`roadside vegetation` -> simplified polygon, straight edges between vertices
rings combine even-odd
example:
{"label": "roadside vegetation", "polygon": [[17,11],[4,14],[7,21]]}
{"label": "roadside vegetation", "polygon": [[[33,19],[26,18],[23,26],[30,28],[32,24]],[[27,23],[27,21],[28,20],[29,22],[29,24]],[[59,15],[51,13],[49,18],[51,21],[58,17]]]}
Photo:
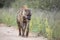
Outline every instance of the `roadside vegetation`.
{"label": "roadside vegetation", "polygon": [[[9,2],[6,0],[4,2],[5,3],[3,7],[4,8],[0,8],[0,23],[3,23],[8,25],[9,26],[16,26],[17,28],[16,18],[17,14],[17,10],[21,7],[21,5],[27,4],[31,10],[32,11],[32,15],[30,23],[30,31],[33,32],[37,33],[37,36],[42,36],[46,37],[50,40],[60,40],[60,30],[59,32],[60,28],[60,17],[59,19],[60,15],[60,11],[59,13],[60,9],[60,5],[59,7],[60,3],[60,0],[23,0],[25,1],[21,0],[16,0],[11,2],[10,0]],[[0,2],[2,5],[3,2]],[[8,4],[9,3],[11,4]]]}

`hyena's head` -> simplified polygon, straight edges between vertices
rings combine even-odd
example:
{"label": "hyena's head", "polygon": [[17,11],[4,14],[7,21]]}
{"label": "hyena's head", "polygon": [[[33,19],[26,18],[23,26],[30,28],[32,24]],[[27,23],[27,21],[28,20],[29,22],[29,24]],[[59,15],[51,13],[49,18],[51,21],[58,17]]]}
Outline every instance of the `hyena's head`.
{"label": "hyena's head", "polygon": [[25,17],[26,17],[28,13],[25,11],[28,10],[28,6],[27,5],[23,5],[22,7],[23,13],[21,14]]}
{"label": "hyena's head", "polygon": [[22,15],[24,19],[28,19],[28,16],[26,15],[30,15],[30,11],[27,6],[28,5],[23,5],[22,8]]}

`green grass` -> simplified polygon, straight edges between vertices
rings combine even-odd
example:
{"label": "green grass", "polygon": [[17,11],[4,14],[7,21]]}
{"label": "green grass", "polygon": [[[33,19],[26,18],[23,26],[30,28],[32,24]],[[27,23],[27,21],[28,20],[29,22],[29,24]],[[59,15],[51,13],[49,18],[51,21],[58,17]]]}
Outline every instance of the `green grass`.
{"label": "green grass", "polygon": [[2,10],[1,12],[3,13],[0,13],[0,17],[1,15],[0,19],[0,23],[4,23],[8,25],[16,25],[16,15],[15,17],[16,13],[14,14],[15,13],[10,13],[9,10],[5,9],[7,10],[3,9]]}
{"label": "green grass", "polygon": [[[47,13],[49,14],[48,12],[45,12],[43,11],[43,13],[41,12],[41,14],[39,15],[39,12],[36,14],[34,10],[31,18],[31,21],[30,21],[30,30],[32,32],[38,33],[48,38],[49,40],[52,40],[53,37],[53,40],[56,40],[57,39],[60,38],[60,33],[59,30],[60,30],[60,27],[59,27],[60,26],[59,23],[56,22],[54,23],[55,25],[52,26],[52,25],[49,24],[53,24],[52,22],[50,23],[49,20],[53,21],[51,19],[48,19],[47,17],[43,17],[46,16],[45,14],[47,14]],[[8,26],[16,26],[17,27],[17,23],[16,23],[16,16],[17,14],[16,14],[16,11],[10,12],[8,9],[3,9],[0,11],[0,23],[4,23],[7,24]],[[43,14],[42,16],[40,15]],[[43,14],[44,13],[44,14]],[[38,15],[39,15],[39,16]],[[56,23],[56,24],[55,24]]]}

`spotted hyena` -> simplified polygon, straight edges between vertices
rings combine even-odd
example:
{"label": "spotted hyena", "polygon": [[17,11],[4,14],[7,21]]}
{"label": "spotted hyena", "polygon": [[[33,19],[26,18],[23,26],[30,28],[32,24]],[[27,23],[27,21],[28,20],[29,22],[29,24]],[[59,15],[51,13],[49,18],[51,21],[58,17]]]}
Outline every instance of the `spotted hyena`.
{"label": "spotted hyena", "polygon": [[19,30],[19,35],[26,36],[27,37],[29,33],[29,23],[31,19],[31,11],[28,9],[23,9],[19,10],[19,11],[17,15],[17,22]]}

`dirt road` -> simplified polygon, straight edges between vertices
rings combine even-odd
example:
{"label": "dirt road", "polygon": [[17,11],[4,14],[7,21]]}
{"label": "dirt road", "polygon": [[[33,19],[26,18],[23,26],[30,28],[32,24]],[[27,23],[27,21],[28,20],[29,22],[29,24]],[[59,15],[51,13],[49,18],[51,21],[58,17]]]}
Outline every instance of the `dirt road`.
{"label": "dirt road", "polygon": [[47,38],[41,37],[33,37],[36,35],[32,33],[30,33],[28,38],[24,37],[26,38],[19,36],[18,35],[18,30],[16,28],[3,26],[0,25],[0,40],[47,40]]}

